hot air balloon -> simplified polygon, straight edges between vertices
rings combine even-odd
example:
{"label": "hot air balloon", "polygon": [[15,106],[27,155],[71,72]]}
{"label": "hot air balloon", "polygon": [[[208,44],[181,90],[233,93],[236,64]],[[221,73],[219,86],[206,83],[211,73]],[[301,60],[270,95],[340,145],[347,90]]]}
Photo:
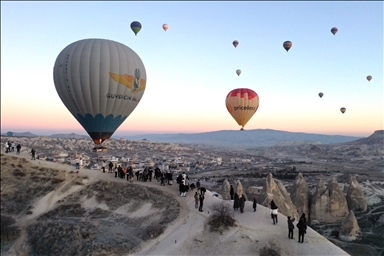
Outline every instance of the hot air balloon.
{"label": "hot air balloon", "polygon": [[165,30],[163,31],[167,31],[169,27],[168,24],[163,24],[162,28]]}
{"label": "hot air balloon", "polygon": [[238,88],[230,91],[226,97],[226,107],[228,111],[232,116],[238,124],[242,126],[241,130],[243,130],[246,124],[256,112],[258,108],[259,104],[259,98],[256,92],[250,89],[244,88]]}
{"label": "hot air balloon", "polygon": [[372,77],[371,75],[370,75],[365,78],[369,81],[371,81]]}
{"label": "hot air balloon", "polygon": [[321,92],[318,94],[321,99],[323,97],[323,93]]}
{"label": "hot air balloon", "polygon": [[346,110],[347,109],[343,107],[339,110],[344,114]]}
{"label": "hot air balloon", "polygon": [[239,44],[238,40],[234,40],[233,43],[234,47],[236,48]]}
{"label": "hot air balloon", "polygon": [[137,36],[137,33],[141,30],[142,26],[140,22],[136,21],[134,21],[131,23],[131,27],[132,31],[136,34],[134,35]]}
{"label": "hot air balloon", "polygon": [[241,74],[241,70],[239,69],[238,70],[237,68],[236,73],[238,76]]}
{"label": "hot air balloon", "polygon": [[288,52],[291,47],[292,47],[292,42],[290,41],[285,41],[283,44],[284,49]]}
{"label": "hot air balloon", "polygon": [[55,86],[58,94],[64,104],[71,113],[83,127],[97,145],[101,144],[104,140],[109,139],[116,130],[132,112],[136,107],[143,96],[146,85],[146,71],[143,63],[139,56],[130,48],[120,43],[114,41],[103,39],[84,39],[73,43],[64,48],[59,54],[54,64],[53,77]]}
{"label": "hot air balloon", "polygon": [[331,32],[334,36],[338,31],[338,28],[337,27],[333,27],[331,30]]}

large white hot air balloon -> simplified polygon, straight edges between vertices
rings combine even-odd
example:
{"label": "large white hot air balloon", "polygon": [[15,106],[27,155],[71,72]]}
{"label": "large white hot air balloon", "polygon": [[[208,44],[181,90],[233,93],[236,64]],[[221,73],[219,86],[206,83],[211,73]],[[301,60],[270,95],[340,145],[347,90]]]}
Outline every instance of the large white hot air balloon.
{"label": "large white hot air balloon", "polygon": [[70,44],[61,51],[56,60],[53,73],[54,82],[57,92],[63,103],[88,133],[96,144],[101,144],[104,140],[109,139],[116,130],[137,106],[143,96],[146,85],[146,71],[143,63],[139,56],[130,48],[120,43],[114,41],[103,39],[85,39]]}

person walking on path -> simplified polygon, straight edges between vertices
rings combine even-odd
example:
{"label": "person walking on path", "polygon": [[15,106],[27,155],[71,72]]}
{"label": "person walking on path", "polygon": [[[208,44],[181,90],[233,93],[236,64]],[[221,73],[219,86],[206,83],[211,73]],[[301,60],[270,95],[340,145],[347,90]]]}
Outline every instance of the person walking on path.
{"label": "person walking on path", "polygon": [[31,160],[36,160],[35,157],[36,152],[35,149],[32,149],[31,152],[32,156]]}
{"label": "person walking on path", "polygon": [[20,155],[20,152],[21,146],[19,143],[16,147],[17,151],[16,154],[19,155]]}
{"label": "person walking on path", "polygon": [[273,220],[273,223],[274,225],[278,223],[278,217],[277,219],[278,212],[278,208],[274,201],[272,199],[271,204],[271,216]]}
{"label": "person walking on path", "polygon": [[237,211],[239,207],[239,197],[237,193],[235,193],[234,196],[234,202],[233,207],[235,211]]}
{"label": "person walking on path", "polygon": [[246,200],[244,195],[241,195],[240,200],[239,198],[240,206],[240,212],[243,213],[244,211],[245,202]]}
{"label": "person walking on path", "polygon": [[304,241],[304,236],[306,232],[307,227],[306,222],[306,220],[305,213],[303,213],[297,225],[296,225],[299,231],[299,238],[298,242],[299,242],[303,243]]}
{"label": "person walking on path", "polygon": [[253,206],[254,212],[256,212],[257,204],[256,197],[254,197],[253,200]]}
{"label": "person walking on path", "polygon": [[289,231],[288,236],[289,239],[293,239],[293,232],[294,226],[293,222],[295,221],[295,218],[291,219],[291,218],[289,215],[287,218],[288,227]]}
{"label": "person walking on path", "polygon": [[230,192],[231,200],[234,200],[234,189],[232,185],[230,187]]}
{"label": "person walking on path", "polygon": [[205,198],[204,199],[204,194],[200,194],[199,199],[200,202],[199,209],[200,212],[203,212],[203,208],[202,210],[203,206],[203,202]]}

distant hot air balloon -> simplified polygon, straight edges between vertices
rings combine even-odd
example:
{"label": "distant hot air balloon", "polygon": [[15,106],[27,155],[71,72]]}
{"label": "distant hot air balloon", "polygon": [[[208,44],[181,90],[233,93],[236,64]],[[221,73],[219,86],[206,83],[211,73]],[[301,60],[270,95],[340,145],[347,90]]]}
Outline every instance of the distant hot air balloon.
{"label": "distant hot air balloon", "polygon": [[343,107],[339,110],[344,114],[346,112],[346,108]]}
{"label": "distant hot air balloon", "polygon": [[135,34],[137,37],[137,33],[141,30],[142,26],[140,22],[136,21],[133,21],[131,24],[131,28],[132,30]]}
{"label": "distant hot air balloon", "polygon": [[338,28],[337,27],[333,27],[331,30],[331,32],[334,36],[338,31]]}
{"label": "distant hot air balloon", "polygon": [[162,28],[165,30],[163,31],[167,31],[169,27],[168,24],[163,24]]}
{"label": "distant hot air balloon", "polygon": [[321,99],[323,97],[323,93],[321,92],[318,94]]}
{"label": "distant hot air balloon", "polygon": [[229,92],[226,98],[226,107],[228,111],[236,121],[240,125],[242,126],[241,130],[243,130],[246,124],[256,112],[259,106],[259,98],[256,92],[250,89],[244,88],[239,88],[233,90]]}
{"label": "distant hot air balloon", "polygon": [[237,68],[236,73],[238,76],[241,74],[241,70],[239,69],[238,70]]}
{"label": "distant hot air balloon", "polygon": [[283,44],[284,49],[288,52],[291,47],[292,47],[292,42],[290,41],[285,41]]}
{"label": "distant hot air balloon", "polygon": [[109,139],[116,130],[133,111],[140,101],[143,96],[146,85],[146,71],[143,63],[139,56],[130,48],[120,43],[114,41],[103,39],[84,39],[73,43],[64,48],[58,56],[55,62],[53,73],[54,83],[58,94],[64,104],[72,114],[88,133],[93,140],[95,144],[101,144],[104,140]]}
{"label": "distant hot air balloon", "polygon": [[233,43],[234,47],[236,48],[239,44],[238,40],[234,40]]}
{"label": "distant hot air balloon", "polygon": [[371,81],[372,77],[371,75],[370,75],[365,78],[369,81]]}

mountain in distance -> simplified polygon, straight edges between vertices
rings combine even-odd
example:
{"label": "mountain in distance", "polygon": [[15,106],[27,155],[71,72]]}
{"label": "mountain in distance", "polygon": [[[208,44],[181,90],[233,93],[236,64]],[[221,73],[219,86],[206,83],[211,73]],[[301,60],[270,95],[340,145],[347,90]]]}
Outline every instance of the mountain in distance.
{"label": "mountain in distance", "polygon": [[225,130],[209,132],[188,134],[187,133],[169,134],[146,134],[130,136],[121,136],[126,139],[133,140],[142,140],[144,139],[155,142],[179,143],[192,144],[207,144],[212,146],[229,147],[269,147],[277,145],[308,144],[329,144],[351,142],[359,139],[363,139],[363,137],[348,136],[340,135],[327,135],[296,132],[291,132],[268,129],[255,129],[242,131],[236,130]]}
{"label": "mountain in distance", "polygon": [[383,145],[384,147],[384,130],[378,130],[368,137],[345,143],[345,144],[354,145]]}
{"label": "mountain in distance", "polygon": [[[38,137],[39,135],[34,134],[30,132],[11,132],[14,134],[11,136],[18,137]],[[7,136],[7,133],[2,133],[1,136]]]}
{"label": "mountain in distance", "polygon": [[86,135],[81,135],[73,133],[69,133],[71,134],[53,134],[47,137],[54,138],[63,138],[80,139],[90,139],[90,136]]}

